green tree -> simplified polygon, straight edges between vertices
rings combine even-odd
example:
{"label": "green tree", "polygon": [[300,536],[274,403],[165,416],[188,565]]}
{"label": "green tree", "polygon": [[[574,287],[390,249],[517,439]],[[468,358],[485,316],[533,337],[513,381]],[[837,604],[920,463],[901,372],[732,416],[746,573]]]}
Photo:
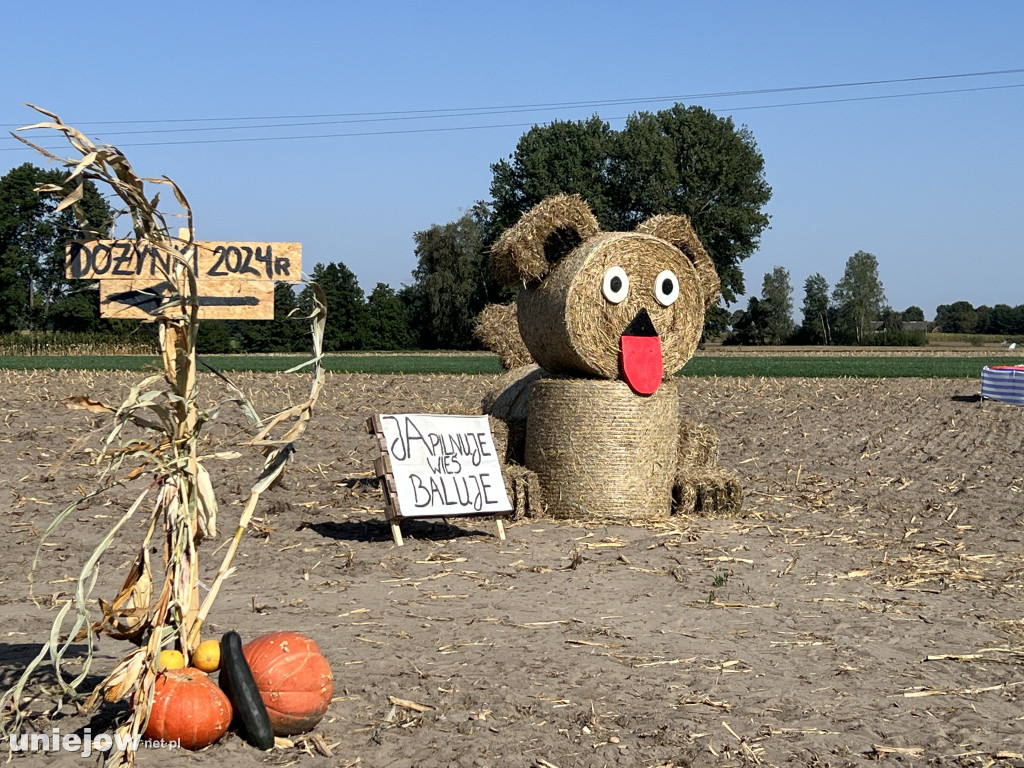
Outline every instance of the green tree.
{"label": "green tree", "polygon": [[521,215],[546,197],[559,193],[578,194],[586,200],[603,226],[613,228],[618,219],[611,206],[608,171],[611,159],[615,152],[616,134],[607,123],[595,116],[586,121],[571,122],[555,121],[546,126],[534,126],[520,138],[512,155],[491,165],[493,176],[490,190],[493,201],[493,213],[489,220],[488,242],[493,242],[502,231],[516,223]]}
{"label": "green tree", "polygon": [[199,325],[196,343],[196,351],[201,354],[229,354],[236,351],[230,323],[222,320],[204,320]]}
{"label": "green tree", "polygon": [[98,289],[96,282],[90,281],[88,285],[72,286],[66,293],[55,300],[49,310],[48,325],[55,331],[95,331],[104,330],[105,322],[99,318]]}
{"label": "green tree", "polygon": [[310,350],[311,341],[309,321],[303,314],[293,284],[278,281],[275,285],[275,306],[274,319],[267,324],[270,338],[268,352],[301,352]]}
{"label": "green tree", "polygon": [[787,342],[793,334],[794,324],[792,319],[793,305],[792,296],[793,292],[788,271],[780,266],[776,266],[771,273],[766,273],[763,279],[760,308],[764,318],[765,327],[764,332],[765,339],[768,344],[778,345]]}
{"label": "green tree", "polygon": [[556,122],[543,127],[535,127],[522,136],[512,156],[492,165],[493,217],[488,232],[488,243],[540,200],[558,192],[579,194],[589,203],[604,230],[628,230],[650,215],[667,213],[688,215],[722,276],[722,296],[731,304],[745,289],[739,263],[754,252],[770,219],[761,211],[772,195],[764,176],[764,161],[748,128],[736,128],[730,118],[720,118],[703,108],[677,105],[665,111],[633,114],[619,133],[595,116],[586,122]]}
{"label": "green tree", "polygon": [[[1017,329],[1015,326],[1015,310],[1007,304],[1001,303],[993,306],[988,316],[987,326],[983,329],[979,328],[979,331],[992,334],[1009,334],[1016,333],[1023,329]],[[979,312],[983,309],[979,307]]]}
{"label": "green tree", "polygon": [[485,267],[486,251],[483,240],[484,228],[477,210],[466,214],[456,222],[443,225],[433,225],[429,229],[415,233],[417,265],[413,275],[422,294],[417,298],[424,303],[419,307],[426,315],[425,346],[438,348],[467,349],[477,345],[472,333],[473,320],[492,296],[488,283],[489,270]]}
{"label": "green tree", "polygon": [[402,306],[407,319],[411,336],[411,347],[415,349],[426,349],[436,347],[431,329],[429,303],[425,288],[417,282],[410,285],[403,285],[396,295]]}
{"label": "green tree", "polygon": [[701,341],[718,339],[727,333],[731,320],[731,315],[725,308],[717,304],[714,304],[706,310],[704,330],[702,334]]}
{"label": "green tree", "polygon": [[908,307],[901,313],[901,317],[904,322],[923,322],[925,319],[923,310],[917,306],[913,305]]}
{"label": "green tree", "polygon": [[862,251],[858,251],[847,260],[843,276],[834,288],[832,298],[837,310],[841,331],[846,338],[858,344],[864,344],[874,331],[874,323],[878,320],[883,307],[886,302],[883,286],[878,274],[878,260],[873,254]]}
{"label": "green tree", "polygon": [[753,254],[770,219],[762,211],[772,195],[764,174],[764,160],[750,131],[745,127],[736,128],[731,118],[720,118],[702,107],[677,105],[655,113],[640,112],[628,118],[618,143],[619,150],[611,168],[612,195],[619,217],[615,228],[628,229],[652,215],[664,213],[687,215],[717,268],[722,281],[722,296],[729,304],[746,291],[740,262]]}
{"label": "green tree", "polygon": [[236,321],[230,324],[232,344],[238,351],[252,353],[282,353],[307,351],[309,338],[308,324],[303,318],[301,312],[292,314],[298,307],[299,303],[292,284],[278,281],[274,287],[274,318],[270,320],[258,320]]}
{"label": "green tree", "polygon": [[[106,231],[112,216],[110,206],[90,180],[84,183],[81,207],[85,220],[80,226],[71,209],[57,211],[58,197],[35,192],[40,185],[62,185],[65,177],[60,170],[44,170],[26,162],[0,178],[0,332],[21,329],[45,329],[51,321],[51,310],[73,291],[81,291],[89,286],[78,281],[73,285],[64,277],[64,253],[66,240],[95,236],[85,231]],[[76,318],[91,325],[98,316],[98,300],[93,293],[84,294],[95,308],[87,318],[83,315],[86,305],[79,301],[76,306],[62,308],[63,318]]]}
{"label": "green tree", "polygon": [[[316,264],[310,276],[310,281],[319,284],[324,291],[327,308],[327,316],[324,337],[324,352],[365,349],[367,320],[364,294],[354,274],[346,265],[340,263]],[[304,307],[311,306],[311,288],[307,287],[303,292],[300,303]]]}
{"label": "green tree", "polygon": [[746,310],[734,313],[732,320],[733,332],[728,342],[734,344],[761,345],[768,343],[767,329],[768,325],[768,318],[765,311],[765,303],[755,297],[750,297]]}
{"label": "green tree", "polygon": [[829,286],[827,280],[819,273],[815,273],[807,278],[804,285],[805,293],[802,306],[802,322],[800,330],[801,339],[808,343],[830,345],[832,341],[832,320],[829,299]]}
{"label": "green tree", "polygon": [[995,325],[993,317],[993,308],[983,305],[976,307],[976,317],[975,332],[981,334],[995,333],[992,329]]}
{"label": "green tree", "polygon": [[413,346],[413,335],[410,329],[407,308],[393,287],[379,281],[367,299],[367,345],[369,349],[384,350],[395,350],[408,349]]}
{"label": "green tree", "polygon": [[935,321],[941,332],[970,334],[976,332],[978,321],[978,315],[972,304],[966,301],[957,301],[950,305],[941,305],[937,307]]}
{"label": "green tree", "polygon": [[901,313],[888,306],[882,308],[879,316],[882,324],[881,329],[884,331],[902,331],[904,321]]}

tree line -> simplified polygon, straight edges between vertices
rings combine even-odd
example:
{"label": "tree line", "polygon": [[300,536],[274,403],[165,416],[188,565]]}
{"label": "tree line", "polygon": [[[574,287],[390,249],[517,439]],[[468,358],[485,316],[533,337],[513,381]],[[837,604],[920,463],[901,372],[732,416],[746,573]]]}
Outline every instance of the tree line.
{"label": "tree line", "polygon": [[[317,264],[309,278],[324,287],[329,307],[324,350],[477,349],[473,321],[486,304],[512,300],[515,293],[499,285],[490,271],[490,248],[502,231],[547,196],[560,193],[579,194],[588,202],[604,230],[629,230],[653,214],[687,214],[720,272],[725,305],[735,304],[746,291],[741,263],[755,252],[769,219],[764,210],[771,196],[762,156],[750,131],[701,107],[677,105],[663,111],[633,113],[619,131],[597,116],[581,121],[557,121],[525,131],[509,156],[491,164],[490,198],[469,204],[460,219],[412,233],[415,263],[410,282],[397,289],[379,282],[367,296],[342,259]],[[85,221],[75,222],[70,210],[58,211],[54,200],[34,193],[41,184],[61,184],[62,173],[24,164],[0,178],[0,332],[90,331],[120,335],[149,332],[145,323],[99,319],[96,286],[64,279],[64,242],[88,231],[103,231],[112,214],[108,204],[90,182],[84,189]],[[706,335],[746,344],[806,343],[811,344],[867,343],[883,331],[896,340],[904,322],[925,319],[916,306],[898,313],[886,305],[874,255],[858,251],[847,263],[844,276],[832,289],[819,273],[806,278],[802,323],[794,324],[792,291],[787,270],[779,267],[764,276],[761,298],[750,298],[745,309],[733,313],[717,305],[707,313]],[[309,302],[308,288],[297,294],[289,284],[276,285],[274,321],[206,321],[201,325],[199,347],[204,352],[290,352],[308,348],[306,326],[293,320]],[[976,310],[964,301],[939,308],[936,319],[941,326],[978,332],[1020,333],[1020,312],[1004,305]]]}
{"label": "tree line", "polygon": [[969,302],[961,301],[937,307],[934,321],[926,322],[924,311],[915,305],[898,312],[888,304],[878,272],[878,260],[874,254],[858,250],[846,263],[843,275],[830,292],[827,280],[818,272],[805,279],[800,324],[794,321],[793,289],[788,271],[780,265],[764,275],[760,298],[750,297],[746,309],[735,312],[731,319],[731,332],[725,336],[724,343],[761,345],[802,344],[812,345],[857,344],[913,346],[926,344],[925,332],[930,330],[959,334],[987,334],[1011,337],[1024,334],[1024,305],[1014,307],[1004,304],[974,308]]}

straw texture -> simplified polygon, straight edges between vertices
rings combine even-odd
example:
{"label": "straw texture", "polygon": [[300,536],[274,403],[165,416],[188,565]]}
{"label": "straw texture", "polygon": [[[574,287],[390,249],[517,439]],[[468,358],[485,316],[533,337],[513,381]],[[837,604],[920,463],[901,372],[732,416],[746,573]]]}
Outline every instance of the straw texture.
{"label": "straw texture", "polygon": [[720,467],[707,467],[686,475],[675,486],[675,510],[678,515],[695,515],[705,518],[735,517],[739,515],[743,500],[743,491],[738,477],[733,471]]}
{"label": "straw texture", "polygon": [[512,370],[499,378],[496,388],[485,396],[482,401],[482,411],[503,422],[506,428],[505,449],[500,454],[505,460],[523,464],[525,460],[524,450],[530,391],[533,381],[548,375],[536,365],[529,365]]}
{"label": "straw texture", "polygon": [[676,474],[678,417],[678,395],[674,387],[663,388],[650,397],[636,397],[623,382],[586,379],[538,379],[532,384],[526,438],[526,465],[538,474],[548,515],[559,518],[589,518],[634,521],[663,519],[671,515],[673,482]]}
{"label": "straw texture", "polygon": [[719,451],[719,439],[714,429],[706,424],[698,423],[683,418],[680,423],[679,438],[679,465],[680,469],[710,467],[717,463]]}

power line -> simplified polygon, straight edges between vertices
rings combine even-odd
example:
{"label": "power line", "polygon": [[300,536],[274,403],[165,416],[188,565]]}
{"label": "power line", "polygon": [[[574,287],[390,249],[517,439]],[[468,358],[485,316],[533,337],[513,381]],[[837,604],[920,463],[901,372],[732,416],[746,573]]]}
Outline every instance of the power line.
{"label": "power line", "polygon": [[[157,119],[141,120],[80,122],[79,126],[99,126],[251,121],[262,120],[315,120],[351,118],[392,119],[406,119],[425,116],[470,116],[474,114],[499,114],[537,109],[557,109],[628,105],[633,104],[684,101],[700,99],[772,94],[794,92],[898,84],[979,77],[987,77],[1024,73],[1024,68],[900,78],[894,78],[811,85],[698,93],[670,96],[655,96],[597,100],[432,109],[336,113],[304,115],[287,115]],[[4,128],[18,128],[18,125],[6,124]]]}
{"label": "power line", "polygon": [[[469,108],[469,111],[415,116],[420,113],[442,113],[450,110],[426,110],[405,112],[351,113],[347,115],[378,115],[382,117],[270,125],[141,130],[117,132],[109,135],[128,135],[293,127],[438,118],[474,117],[532,111],[536,109],[575,108],[606,105],[620,105],[697,98],[692,96],[643,99],[626,99],[597,102],[567,102],[550,105],[524,105],[502,109]],[[532,121],[525,123],[509,123],[333,133],[274,136],[238,137],[119,143],[122,147],[167,146],[242,143],[312,139],[382,136],[526,127],[543,124]],[[723,113],[729,112],[832,104],[1013,89],[1024,87],[1024,83],[864,96],[717,108]],[[851,83],[727,92],[702,96],[751,95],[793,92],[843,87],[958,78],[1024,72],[1024,68],[992,72],[896,79]],[[193,119],[162,121],[128,121],[129,123],[190,122],[205,120],[228,120],[233,118],[198,118]],[[24,146],[0,147],[0,152],[22,150]],[[622,120],[627,116],[603,118],[607,121]],[[271,118],[236,118],[241,119],[275,119]]]}

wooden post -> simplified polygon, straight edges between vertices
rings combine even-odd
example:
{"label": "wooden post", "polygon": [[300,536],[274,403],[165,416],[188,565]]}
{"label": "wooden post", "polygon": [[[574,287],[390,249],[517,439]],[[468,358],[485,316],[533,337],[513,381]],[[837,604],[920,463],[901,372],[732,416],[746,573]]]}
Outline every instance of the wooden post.
{"label": "wooden post", "polygon": [[376,437],[381,454],[374,459],[374,471],[380,482],[384,497],[385,505],[384,509],[386,518],[390,523],[391,533],[396,546],[400,547],[404,545],[399,522],[401,516],[398,510],[397,495],[394,484],[394,478],[379,417],[374,415],[366,421],[367,430],[369,434]]}

